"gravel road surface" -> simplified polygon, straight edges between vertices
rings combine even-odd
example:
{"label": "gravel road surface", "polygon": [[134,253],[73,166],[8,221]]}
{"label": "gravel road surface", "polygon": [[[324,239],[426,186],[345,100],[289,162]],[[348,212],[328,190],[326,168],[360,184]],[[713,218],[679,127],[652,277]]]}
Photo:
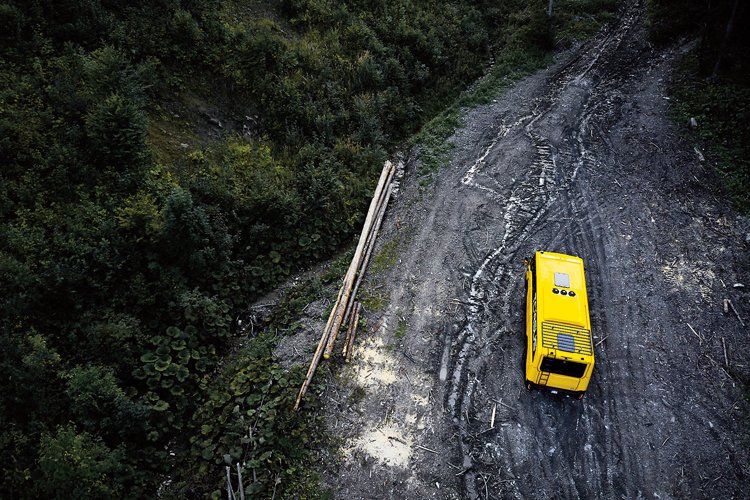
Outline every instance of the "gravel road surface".
{"label": "gravel road surface", "polygon": [[[329,431],[341,437],[342,450],[325,465],[324,480],[340,499],[368,498],[745,498],[750,490],[748,404],[743,383],[750,375],[750,333],[733,312],[723,314],[723,298],[731,299],[743,321],[750,322],[749,223],[721,198],[719,181],[669,119],[665,85],[684,47],[658,51],[646,41],[644,1],[635,0],[624,6],[618,20],[596,39],[564,55],[552,68],[524,79],[490,105],[467,112],[465,124],[451,139],[455,146],[450,163],[425,187],[417,157],[404,160],[404,175],[379,237],[379,251],[395,253],[393,263],[369,278],[360,295],[378,298],[382,306],[370,309],[354,358],[327,392],[326,418]],[[585,259],[596,360],[591,386],[582,401],[524,389],[523,258],[538,250],[571,253]]]}

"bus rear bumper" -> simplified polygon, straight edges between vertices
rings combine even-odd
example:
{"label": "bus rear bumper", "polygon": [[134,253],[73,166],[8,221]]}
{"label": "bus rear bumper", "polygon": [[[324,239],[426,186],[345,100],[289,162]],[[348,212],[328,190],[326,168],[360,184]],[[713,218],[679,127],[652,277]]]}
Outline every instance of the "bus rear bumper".
{"label": "bus rear bumper", "polygon": [[584,398],[585,391],[574,391],[552,387],[550,386],[536,384],[526,379],[526,387],[528,391],[537,390],[548,392],[554,394],[566,396],[579,400]]}

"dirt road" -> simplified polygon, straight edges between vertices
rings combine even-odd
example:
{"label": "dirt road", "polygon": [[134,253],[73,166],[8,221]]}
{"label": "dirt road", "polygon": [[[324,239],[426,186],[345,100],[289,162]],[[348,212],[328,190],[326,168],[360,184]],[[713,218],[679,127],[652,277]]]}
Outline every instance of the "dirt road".
{"label": "dirt road", "polygon": [[[644,1],[631,1],[612,28],[550,69],[522,81],[492,104],[467,113],[466,124],[452,139],[456,146],[451,162],[426,189],[419,187],[418,160],[406,161],[403,186],[387,216],[379,247],[397,251],[395,264],[371,278],[363,293],[382,299],[382,309],[368,311],[368,333],[362,335],[354,361],[328,393],[328,430],[342,437],[342,453],[328,465],[324,478],[338,498],[744,498],[750,488],[748,408],[740,381],[749,377],[749,332],[732,313],[723,315],[722,300],[730,297],[744,321],[750,322],[747,220],[737,216],[726,202],[716,197],[718,181],[668,119],[665,83],[680,51],[657,52],[646,42]],[[583,402],[523,389],[523,258],[538,249],[581,255],[586,264],[597,363],[590,390]],[[495,427],[489,427],[494,406]]]}

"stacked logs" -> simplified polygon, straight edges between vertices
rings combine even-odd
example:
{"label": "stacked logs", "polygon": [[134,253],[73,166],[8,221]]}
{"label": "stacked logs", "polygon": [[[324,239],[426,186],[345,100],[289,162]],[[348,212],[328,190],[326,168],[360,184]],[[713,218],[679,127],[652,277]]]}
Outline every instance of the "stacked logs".
{"label": "stacked logs", "polygon": [[374,249],[376,238],[382,222],[392,190],[391,182],[395,173],[395,167],[390,161],[386,161],[374,194],[353,259],[344,278],[343,283],[309,367],[306,378],[299,392],[294,408],[298,409],[302,398],[310,384],[321,358],[330,358],[340,327],[349,321],[349,326],[343,352],[346,360],[351,361],[354,338],[361,305],[353,300],[357,292]]}

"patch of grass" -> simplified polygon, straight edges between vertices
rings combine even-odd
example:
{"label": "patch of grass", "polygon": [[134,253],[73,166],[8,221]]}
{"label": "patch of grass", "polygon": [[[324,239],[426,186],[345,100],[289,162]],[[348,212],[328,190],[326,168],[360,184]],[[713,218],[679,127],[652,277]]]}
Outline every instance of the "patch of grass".
{"label": "patch of grass", "polygon": [[357,404],[363,400],[366,394],[366,392],[364,388],[358,385],[352,392],[348,399],[348,404],[351,405]]}
{"label": "patch of grass", "polygon": [[614,19],[617,0],[557,0],[555,4],[555,14],[553,22],[554,34],[554,41],[557,46],[566,46],[574,41],[586,39],[595,35],[604,24]]}
{"label": "patch of grass", "polygon": [[[689,54],[682,60],[669,88],[673,104],[669,112],[671,117],[679,124],[684,135],[697,148],[705,151],[705,156],[720,176],[727,195],[740,212],[750,214],[750,192],[746,189],[750,184],[750,129],[747,125],[750,120],[750,86],[746,83],[736,82],[729,80],[714,82],[698,77],[698,55],[694,52]],[[699,125],[693,130],[687,125],[690,119],[694,117]]]}
{"label": "patch of grass", "polygon": [[394,333],[395,338],[400,339],[404,338],[406,334],[407,329],[407,325],[406,321],[402,318],[400,318],[396,329]]}
{"label": "patch of grass", "polygon": [[[184,157],[188,151],[195,149],[200,145],[200,139],[195,132],[193,124],[178,113],[165,110],[160,106],[156,106],[149,118],[148,143],[158,164],[171,165]],[[181,145],[186,143],[187,149]]]}
{"label": "patch of grass", "polygon": [[354,247],[351,247],[342,253],[331,262],[322,273],[306,279],[284,291],[278,303],[271,314],[271,322],[269,329],[274,328],[289,334],[295,333],[298,329],[297,319],[302,315],[305,307],[312,302],[323,297],[328,297],[330,301],[324,314],[326,318],[332,309],[343,277],[353,257]]}
{"label": "patch of grass", "polygon": [[401,237],[397,234],[396,236],[384,244],[380,251],[375,256],[369,267],[369,272],[372,274],[377,275],[393,267],[397,262],[399,254],[399,247],[401,243]]}
{"label": "patch of grass", "polygon": [[359,299],[365,309],[366,310],[371,312],[384,310],[389,305],[389,296],[383,292],[373,290],[368,288],[368,289],[360,293]]}

